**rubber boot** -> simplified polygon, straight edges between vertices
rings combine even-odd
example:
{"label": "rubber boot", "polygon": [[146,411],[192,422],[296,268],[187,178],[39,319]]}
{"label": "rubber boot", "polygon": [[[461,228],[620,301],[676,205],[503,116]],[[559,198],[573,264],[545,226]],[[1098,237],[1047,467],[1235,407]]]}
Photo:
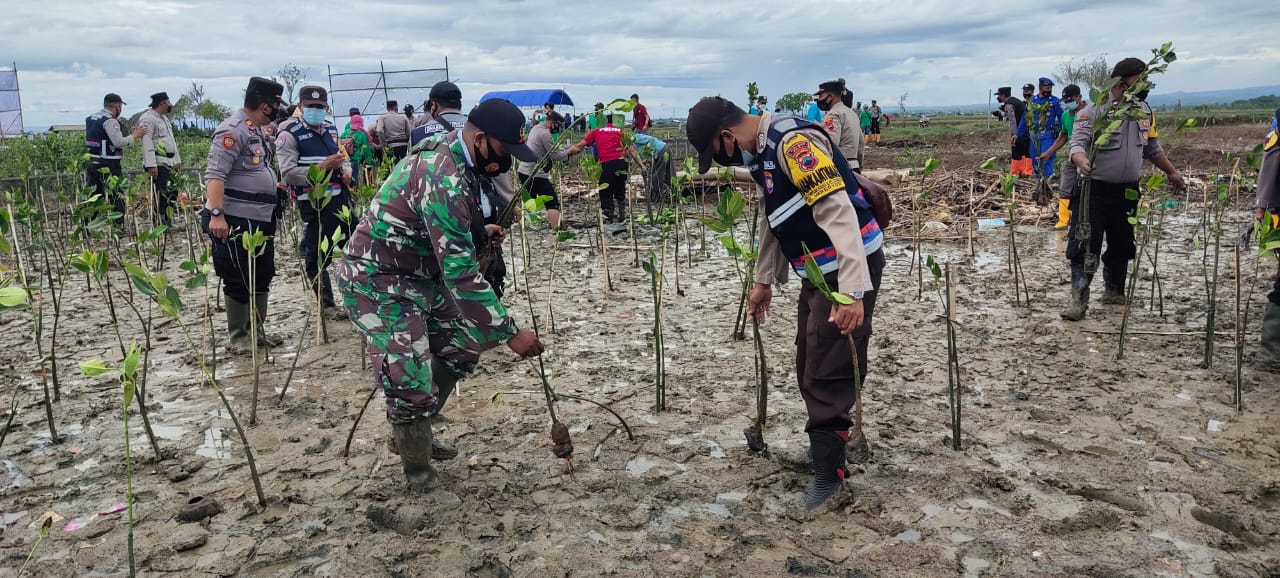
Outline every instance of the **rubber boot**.
{"label": "rubber boot", "polygon": [[426,416],[405,424],[392,424],[392,435],[402,461],[402,467],[410,490],[420,492],[429,491],[436,477],[436,471],[431,464],[432,450],[432,434],[430,418]]}
{"label": "rubber boot", "polygon": [[254,298],[257,314],[257,321],[258,343],[259,347],[280,347],[284,341],[277,336],[270,336],[265,333],[264,326],[268,310],[268,293],[254,294]]}
{"label": "rubber boot", "polygon": [[837,493],[843,481],[845,457],[845,440],[833,431],[815,431],[809,433],[811,448],[811,454],[814,477],[807,489],[804,502],[806,508],[812,510],[824,504]]}
{"label": "rubber boot", "polygon": [[[438,402],[433,416],[439,415],[451,393],[455,390],[459,376],[439,359],[432,359],[431,364],[432,379],[433,385],[437,390]],[[444,461],[452,459],[458,455],[458,451],[454,448],[433,437],[432,441],[433,449],[433,459]]]}
{"label": "rubber boot", "polygon": [[1264,363],[1274,368],[1280,368],[1280,305],[1269,301],[1263,316],[1261,335],[1261,358]]}
{"label": "rubber boot", "polygon": [[336,304],[333,293],[331,282],[327,271],[321,273],[321,283],[319,297],[325,316],[330,319],[335,320],[343,320],[350,319],[345,308]]}
{"label": "rubber boot", "polygon": [[240,302],[228,296],[225,301],[225,306],[229,339],[226,351],[228,355],[238,355],[248,353],[251,349],[250,330],[250,309],[248,304]]}
{"label": "rubber boot", "polygon": [[1084,319],[1088,308],[1089,297],[1092,275],[1084,272],[1082,267],[1072,267],[1070,294],[1070,305],[1059,314],[1064,320],[1077,321]]}
{"label": "rubber boot", "polygon": [[1104,267],[1103,275],[1104,277],[1104,295],[1102,301],[1105,304],[1112,304],[1123,305],[1127,303],[1127,298],[1125,292],[1126,287],[1127,267]]}
{"label": "rubber boot", "polygon": [[1071,213],[1069,209],[1070,199],[1059,198],[1058,203],[1058,214],[1059,220],[1055,225],[1055,229],[1068,229]]}

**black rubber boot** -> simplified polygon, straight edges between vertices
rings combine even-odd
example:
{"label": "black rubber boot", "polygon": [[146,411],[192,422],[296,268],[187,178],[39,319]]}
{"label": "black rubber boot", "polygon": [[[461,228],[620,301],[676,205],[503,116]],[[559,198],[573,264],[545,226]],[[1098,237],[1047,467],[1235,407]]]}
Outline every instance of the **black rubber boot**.
{"label": "black rubber boot", "polygon": [[225,306],[228,330],[228,344],[226,349],[227,355],[239,355],[249,353],[251,349],[250,330],[249,320],[250,316],[249,304],[240,302],[228,296],[225,301]]}
{"label": "black rubber boot", "polygon": [[267,334],[264,327],[267,316],[268,308],[268,299],[269,295],[266,293],[254,294],[255,307],[257,314],[257,321],[258,343],[258,347],[279,347],[283,345],[283,340],[277,336]]}
{"label": "black rubber boot", "polygon": [[1102,300],[1104,304],[1115,304],[1122,305],[1127,302],[1126,289],[1127,267],[1105,267],[1103,272],[1105,292]]}
{"label": "black rubber boot", "polygon": [[1061,312],[1061,316],[1064,320],[1077,321],[1084,319],[1088,308],[1090,289],[1089,289],[1092,279],[1092,275],[1084,272],[1082,267],[1072,266],[1070,296],[1071,301],[1067,308]]}
{"label": "black rubber boot", "polygon": [[[437,359],[432,359],[431,364],[433,386],[437,389],[438,400],[437,407],[433,416],[439,415],[451,393],[455,390],[459,376],[445,364]],[[459,452],[454,448],[433,437],[432,443],[433,447],[433,459],[440,460],[449,460],[455,458]]]}
{"label": "black rubber boot", "polygon": [[809,433],[811,445],[811,454],[814,477],[806,491],[804,502],[806,508],[812,510],[827,502],[840,488],[844,475],[845,453],[845,440],[833,431],[815,431]]}
{"label": "black rubber boot", "polygon": [[429,491],[436,477],[436,471],[431,464],[432,452],[432,434],[430,418],[421,418],[406,424],[392,424],[393,439],[398,449],[409,490],[421,492]]}

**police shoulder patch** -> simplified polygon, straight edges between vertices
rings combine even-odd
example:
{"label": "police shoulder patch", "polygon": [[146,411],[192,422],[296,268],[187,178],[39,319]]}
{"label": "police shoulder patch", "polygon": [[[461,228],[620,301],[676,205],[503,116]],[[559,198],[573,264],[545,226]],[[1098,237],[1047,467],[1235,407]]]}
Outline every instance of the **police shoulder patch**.
{"label": "police shoulder patch", "polygon": [[1271,131],[1268,135],[1264,144],[1264,150],[1268,151],[1275,147],[1280,141],[1280,134],[1276,131]]}
{"label": "police shoulder patch", "polygon": [[236,143],[235,138],[231,135],[225,135],[222,140],[221,145],[226,149],[231,149],[235,147]]}
{"label": "police shoulder patch", "polygon": [[286,138],[283,133],[276,140],[276,148],[282,148],[286,142]]}
{"label": "police shoulder patch", "polygon": [[816,146],[804,134],[796,134],[783,143],[783,149],[791,180],[797,186],[806,202],[811,205],[830,194],[845,189],[844,179],[830,157]]}
{"label": "police shoulder patch", "polygon": [[824,120],[824,124],[825,128],[829,131],[835,131],[835,119],[834,115],[829,115]]}

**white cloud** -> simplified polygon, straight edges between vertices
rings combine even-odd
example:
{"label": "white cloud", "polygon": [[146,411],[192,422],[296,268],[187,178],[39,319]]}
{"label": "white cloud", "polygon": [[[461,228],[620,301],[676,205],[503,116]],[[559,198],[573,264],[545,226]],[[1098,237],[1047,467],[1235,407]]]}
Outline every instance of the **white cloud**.
{"label": "white cloud", "polygon": [[326,66],[342,72],[436,67],[448,57],[452,76],[461,79],[468,103],[486,90],[527,87],[563,87],[581,104],[606,101],[638,91],[655,115],[682,114],[701,95],[718,94],[741,101],[750,80],[774,100],[784,92],[810,92],[823,80],[846,77],[860,100],[893,101],[906,92],[912,105],[983,103],[992,87],[1021,84],[1052,73],[1062,61],[1106,52],[1109,59],[1149,55],[1149,49],[1172,39],[1182,57],[1159,82],[1159,91],[1191,91],[1274,83],[1280,76],[1280,51],[1266,22],[1274,20],[1274,6],[1245,0],[1192,3],[1176,0],[1105,4],[955,2],[948,0],[869,0],[802,3],[658,0],[619,6],[573,0],[554,3],[500,0],[442,3],[384,0],[357,3],[141,0],[102,0],[89,6],[74,0],[48,0],[7,5],[0,32],[20,70],[28,127],[79,121],[98,107],[105,92],[119,92],[135,111],[153,91],[165,90],[175,97],[197,81],[212,99],[235,105],[250,75],[267,75],[289,61],[312,69],[309,81],[327,84]]}

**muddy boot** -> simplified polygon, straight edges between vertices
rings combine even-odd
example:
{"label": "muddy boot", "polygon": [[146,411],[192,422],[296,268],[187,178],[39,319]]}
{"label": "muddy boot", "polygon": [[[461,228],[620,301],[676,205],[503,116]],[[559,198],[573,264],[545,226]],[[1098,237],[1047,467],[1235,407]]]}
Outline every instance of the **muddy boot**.
{"label": "muddy boot", "polygon": [[1127,303],[1127,298],[1125,294],[1125,282],[1127,275],[1127,268],[1121,268],[1105,267],[1103,272],[1104,280],[1104,288],[1105,292],[1102,301],[1105,304],[1112,304],[1123,305]]}
{"label": "muddy boot", "polygon": [[1059,198],[1058,203],[1058,221],[1053,228],[1058,229],[1064,229],[1068,228],[1071,214],[1069,207],[1070,199]]}
{"label": "muddy boot", "polygon": [[846,445],[847,449],[846,455],[848,463],[860,464],[864,464],[870,461],[871,455],[869,444],[864,435],[860,427],[855,427],[849,431],[849,438]]}
{"label": "muddy boot", "polygon": [[1268,301],[1262,322],[1261,339],[1261,361],[1273,370],[1280,369],[1280,305]]}
{"label": "muddy boot", "polygon": [[257,313],[257,317],[258,347],[279,347],[283,344],[283,340],[277,336],[266,334],[264,327],[268,309],[268,293],[254,294],[255,305]]}
{"label": "muddy boot", "polygon": [[811,445],[811,455],[814,477],[806,491],[804,502],[806,508],[812,510],[824,504],[838,492],[844,478],[845,442],[839,435],[831,431],[815,431],[809,433]]}
{"label": "muddy boot", "polygon": [[1069,292],[1071,303],[1060,314],[1064,320],[1073,321],[1079,321],[1085,318],[1088,307],[1090,289],[1089,288],[1092,279],[1092,275],[1085,273],[1082,268],[1073,267]]}
{"label": "muddy boot", "polygon": [[319,296],[320,301],[324,314],[327,319],[339,321],[350,319],[345,308],[335,303],[334,297],[330,280],[327,272],[322,273],[322,281]]}
{"label": "muddy boot", "polygon": [[431,464],[432,450],[432,432],[429,418],[421,418],[406,424],[392,424],[392,435],[401,457],[403,470],[410,490],[421,492],[429,491],[436,477],[436,471]]}
{"label": "muddy boot", "polygon": [[[459,376],[443,363],[437,359],[432,359],[431,364],[433,386],[437,389],[438,401],[436,411],[433,418],[440,413],[449,397],[456,387]],[[437,438],[432,437],[433,452],[432,457],[437,460],[450,460],[458,456],[458,451]]]}
{"label": "muddy boot", "polygon": [[229,338],[226,350],[227,355],[241,355],[249,353],[251,349],[251,343],[249,331],[249,321],[250,309],[248,304],[240,302],[228,296],[225,301],[225,306]]}

